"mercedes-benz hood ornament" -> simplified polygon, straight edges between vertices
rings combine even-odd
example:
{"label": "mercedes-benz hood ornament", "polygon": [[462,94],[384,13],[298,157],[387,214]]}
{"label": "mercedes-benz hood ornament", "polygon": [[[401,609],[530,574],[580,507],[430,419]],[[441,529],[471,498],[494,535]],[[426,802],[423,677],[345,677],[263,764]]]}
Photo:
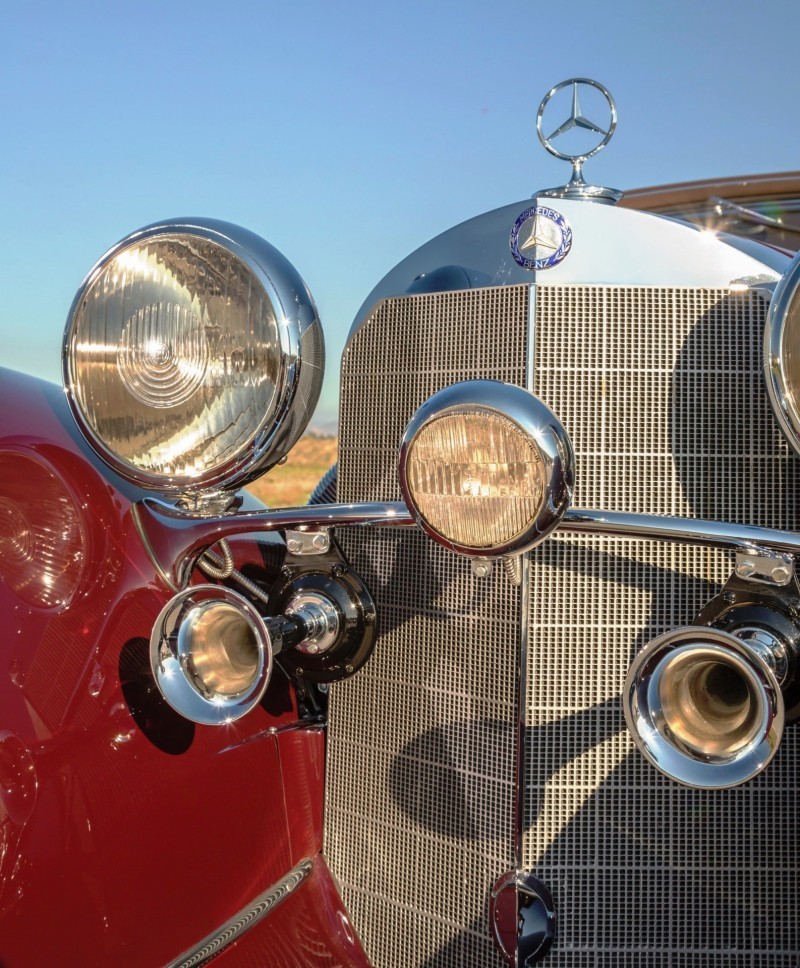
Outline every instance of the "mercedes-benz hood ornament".
{"label": "mercedes-benz hood ornament", "polygon": [[[570,198],[615,203],[622,197],[622,192],[615,189],[587,184],[583,176],[583,163],[604,148],[613,136],[617,121],[617,112],[614,100],[609,91],[598,82],[587,78],[573,78],[560,82],[546,94],[539,106],[536,125],[538,137],[545,149],[557,158],[572,162],[572,177],[566,185],[537,192],[537,196],[560,198]],[[553,122],[554,110],[547,111],[554,96],[567,87],[571,88],[571,109],[565,120]],[[556,146],[556,142],[564,143],[563,138],[570,132],[574,132],[570,139],[577,141],[575,135],[582,135],[580,150],[569,153]],[[595,93],[592,108],[585,113],[581,101],[581,95],[598,91],[606,103],[604,112],[600,100]]]}

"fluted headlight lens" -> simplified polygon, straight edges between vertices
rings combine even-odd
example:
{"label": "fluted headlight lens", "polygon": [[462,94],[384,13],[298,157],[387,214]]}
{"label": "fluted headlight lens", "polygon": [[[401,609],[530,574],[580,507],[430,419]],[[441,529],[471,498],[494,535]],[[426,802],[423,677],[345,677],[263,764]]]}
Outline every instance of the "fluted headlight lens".
{"label": "fluted headlight lens", "polygon": [[570,500],[573,477],[571,449],[564,429],[541,401],[520,388],[489,381],[467,381],[436,394],[413,416],[401,450],[400,477],[404,497],[425,530],[447,547],[466,554],[485,555],[514,553],[532,546],[545,538],[559,522]]}
{"label": "fluted headlight lens", "polygon": [[[125,475],[145,485],[175,490],[236,483],[280,459],[299,434],[293,426],[286,440],[275,441],[277,428],[287,417],[291,403],[303,411],[293,423],[305,425],[318,395],[323,363],[321,332],[311,298],[298,276],[280,254],[254,235],[221,223],[191,225],[168,224],[136,234],[113,248],[86,279],[71,310],[65,344],[65,379],[72,406],[81,427],[103,457]],[[311,351],[308,359],[300,360],[300,345]]]}

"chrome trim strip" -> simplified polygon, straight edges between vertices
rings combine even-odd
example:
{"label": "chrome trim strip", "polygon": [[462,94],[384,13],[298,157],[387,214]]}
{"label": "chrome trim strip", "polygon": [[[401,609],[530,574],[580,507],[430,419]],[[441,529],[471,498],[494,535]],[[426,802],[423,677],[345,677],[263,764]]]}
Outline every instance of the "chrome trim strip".
{"label": "chrome trim strip", "polygon": [[[162,500],[147,497],[133,506],[133,519],[143,543],[159,573],[172,576],[179,588],[185,587],[198,556],[218,540],[238,534],[345,526],[404,527],[416,526],[416,520],[402,502],[371,502],[347,504],[314,505],[297,508],[240,510],[216,516],[201,516],[187,512]],[[623,538],[648,539],[710,546],[735,550],[759,547],[800,556],[800,533],[708,520],[571,508],[567,510],[557,533],[587,533]]]}
{"label": "chrome trim strip", "polygon": [[[525,799],[525,775],[527,748],[526,737],[526,684],[528,680],[528,668],[530,643],[528,618],[530,602],[531,566],[531,551],[521,555],[521,584],[519,600],[520,611],[516,689],[517,693],[517,731],[515,771],[516,775],[514,813],[514,863],[517,874],[523,870],[523,862],[525,823],[524,809]],[[534,283],[529,287],[528,326],[526,354],[526,390],[535,393],[535,379],[534,374],[536,327],[536,287]]]}
{"label": "chrome trim strip", "polygon": [[167,968],[195,968],[208,962],[275,909],[279,904],[309,876],[313,868],[313,860],[304,859],[275,884],[254,899],[248,906],[222,925],[216,931],[202,939],[196,946],[180,955],[178,959],[170,962]]}

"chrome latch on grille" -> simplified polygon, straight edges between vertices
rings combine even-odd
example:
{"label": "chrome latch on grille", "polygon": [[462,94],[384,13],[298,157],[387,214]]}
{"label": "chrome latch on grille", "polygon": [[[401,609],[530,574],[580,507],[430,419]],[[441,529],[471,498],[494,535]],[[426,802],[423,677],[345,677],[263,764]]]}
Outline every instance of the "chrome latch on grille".
{"label": "chrome latch on grille", "polygon": [[788,585],[794,577],[794,560],[792,556],[779,553],[756,547],[742,548],[736,555],[735,573],[738,578],[762,584],[783,587]]}

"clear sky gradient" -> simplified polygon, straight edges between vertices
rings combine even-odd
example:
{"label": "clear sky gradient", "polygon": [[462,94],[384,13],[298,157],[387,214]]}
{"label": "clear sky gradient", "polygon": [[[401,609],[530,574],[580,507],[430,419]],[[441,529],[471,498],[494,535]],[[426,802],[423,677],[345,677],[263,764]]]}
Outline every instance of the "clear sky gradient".
{"label": "clear sky gradient", "polygon": [[612,91],[619,109],[618,132],[608,148],[586,166],[589,181],[624,188],[701,178],[800,169],[800,4],[796,0],[588,3],[583,0],[435,0],[398,3],[320,0],[102,3],[5,3],[0,10],[0,340],[0,364],[59,381],[61,336],[72,297],[84,275],[103,252],[126,233],[165,216],[206,215],[240,223],[264,236],[295,264],[315,296],[328,340],[328,375],[317,419],[335,417],[339,359],[350,322],[365,296],[386,271],[420,244],[457,222],[567,180],[569,168],[546,154],[535,139],[535,115],[540,99],[552,85],[571,76],[593,76]]}

